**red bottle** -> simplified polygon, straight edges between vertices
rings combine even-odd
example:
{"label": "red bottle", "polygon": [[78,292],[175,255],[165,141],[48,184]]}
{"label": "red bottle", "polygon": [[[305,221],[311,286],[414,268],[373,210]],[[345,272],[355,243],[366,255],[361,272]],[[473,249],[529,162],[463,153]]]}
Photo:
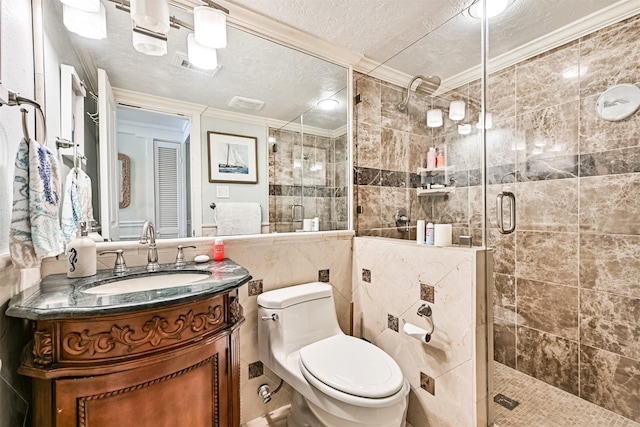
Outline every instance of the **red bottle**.
{"label": "red bottle", "polygon": [[215,261],[221,261],[223,260],[225,256],[224,251],[224,243],[222,239],[218,238],[217,240],[216,238],[213,248],[213,257]]}

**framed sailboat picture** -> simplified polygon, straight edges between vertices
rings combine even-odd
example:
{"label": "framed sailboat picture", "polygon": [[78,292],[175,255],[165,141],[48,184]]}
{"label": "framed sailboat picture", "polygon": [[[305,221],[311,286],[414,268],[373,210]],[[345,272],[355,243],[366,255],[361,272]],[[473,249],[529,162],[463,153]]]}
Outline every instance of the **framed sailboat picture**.
{"label": "framed sailboat picture", "polygon": [[257,183],[257,138],[253,137],[208,131],[208,150],[209,182]]}

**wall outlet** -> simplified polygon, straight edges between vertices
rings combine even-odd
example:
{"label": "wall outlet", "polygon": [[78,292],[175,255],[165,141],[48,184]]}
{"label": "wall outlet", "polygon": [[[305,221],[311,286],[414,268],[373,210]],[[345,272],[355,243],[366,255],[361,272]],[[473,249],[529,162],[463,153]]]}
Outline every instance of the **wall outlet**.
{"label": "wall outlet", "polygon": [[220,185],[216,187],[216,194],[217,198],[229,198],[230,196],[229,186],[220,186]]}

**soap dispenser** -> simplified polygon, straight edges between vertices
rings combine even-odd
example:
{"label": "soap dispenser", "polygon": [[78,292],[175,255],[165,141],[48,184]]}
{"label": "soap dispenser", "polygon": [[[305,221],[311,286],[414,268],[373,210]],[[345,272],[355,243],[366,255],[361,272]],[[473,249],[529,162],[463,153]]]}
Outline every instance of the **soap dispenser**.
{"label": "soap dispenser", "polygon": [[78,223],[78,233],[77,237],[68,243],[66,252],[68,257],[68,261],[67,278],[78,278],[91,276],[96,274],[96,245],[94,240],[88,236],[88,228],[87,223],[83,221]]}

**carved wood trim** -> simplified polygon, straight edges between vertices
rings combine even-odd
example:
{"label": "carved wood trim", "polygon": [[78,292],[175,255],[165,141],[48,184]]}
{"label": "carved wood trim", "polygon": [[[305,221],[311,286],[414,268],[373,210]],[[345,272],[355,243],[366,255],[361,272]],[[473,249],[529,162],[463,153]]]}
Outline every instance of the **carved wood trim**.
{"label": "carved wood trim", "polygon": [[219,377],[218,373],[219,365],[218,355],[216,352],[214,362],[213,360],[214,366],[214,370],[215,374],[213,379],[213,400],[214,408],[213,406],[214,418],[214,427],[219,427],[220,423],[220,409],[219,386]]}
{"label": "carved wood trim", "polygon": [[34,331],[34,343],[32,351],[33,356],[33,360],[36,365],[45,366],[51,365],[53,361],[53,350],[52,337],[49,331],[44,330],[40,331]]}
{"label": "carved wood trim", "polygon": [[238,323],[243,316],[243,308],[239,302],[238,297],[230,296],[229,313],[229,322],[232,324]]}
{"label": "carved wood trim", "polygon": [[216,392],[216,405],[214,408],[214,425],[218,426],[219,422],[218,401],[218,384],[219,380],[218,369],[218,352],[212,356],[194,365],[184,369],[156,379],[135,385],[116,390],[111,391],[88,396],[82,396],[77,399],[78,407],[78,425],[81,427],[86,427],[86,406],[88,401],[98,400],[134,391],[148,387],[177,377],[199,368],[209,363],[213,360],[214,368],[212,371],[212,380],[214,384]]}
{"label": "carved wood trim", "polygon": [[210,305],[208,311],[196,314],[191,310],[186,314],[180,314],[174,324],[176,328],[170,329],[170,321],[163,317],[154,316],[141,327],[145,335],[137,338],[137,332],[129,326],[120,327],[114,324],[109,331],[100,332],[90,335],[88,328],[80,332],[71,332],[65,335],[62,340],[63,349],[71,355],[78,356],[87,353],[91,355],[108,353],[119,345],[127,346],[127,351],[131,352],[147,343],[156,348],[164,340],[174,340],[178,341],[182,339],[182,333],[189,329],[194,332],[200,332],[207,329],[211,326],[221,323],[223,319],[223,307],[217,304],[214,308]]}

